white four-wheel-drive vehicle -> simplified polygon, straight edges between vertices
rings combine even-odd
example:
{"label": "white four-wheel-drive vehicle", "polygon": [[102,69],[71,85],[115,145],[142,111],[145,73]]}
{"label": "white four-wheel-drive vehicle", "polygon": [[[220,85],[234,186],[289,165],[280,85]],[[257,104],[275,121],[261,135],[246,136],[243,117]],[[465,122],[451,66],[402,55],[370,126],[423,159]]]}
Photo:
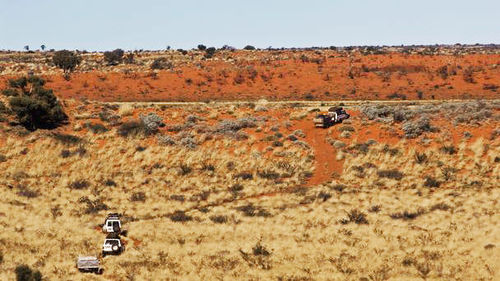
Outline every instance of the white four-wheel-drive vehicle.
{"label": "white four-wheel-drive vehicle", "polygon": [[120,234],[121,232],[121,224],[120,215],[116,213],[110,213],[106,218],[106,219],[102,228],[104,233],[116,233]]}
{"label": "white four-wheel-drive vehicle", "polygon": [[332,126],[336,124],[337,123],[341,123],[345,120],[349,119],[350,115],[341,107],[332,107],[327,111],[329,112],[319,112],[313,120],[315,127],[323,128],[327,128]]}
{"label": "white four-wheel-drive vehicle", "polygon": [[77,267],[80,272],[91,272],[99,274],[102,274],[103,270],[100,265],[100,262],[98,258],[94,256],[85,256],[83,257],[78,257],[77,262]]}
{"label": "white four-wheel-drive vehicle", "polygon": [[103,244],[102,249],[102,255],[105,256],[111,254],[118,255],[122,253],[125,249],[125,247],[119,237],[111,235],[106,238]]}

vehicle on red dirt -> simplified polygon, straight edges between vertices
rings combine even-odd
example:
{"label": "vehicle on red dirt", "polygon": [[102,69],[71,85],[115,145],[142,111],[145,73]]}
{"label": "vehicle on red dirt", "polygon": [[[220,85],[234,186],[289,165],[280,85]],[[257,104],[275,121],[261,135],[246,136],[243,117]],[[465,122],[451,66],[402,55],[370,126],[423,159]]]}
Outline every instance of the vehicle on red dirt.
{"label": "vehicle on red dirt", "polygon": [[349,119],[350,115],[341,107],[332,107],[326,112],[319,112],[313,120],[315,127],[322,128],[327,128],[332,126],[338,123],[341,123],[345,120]]}

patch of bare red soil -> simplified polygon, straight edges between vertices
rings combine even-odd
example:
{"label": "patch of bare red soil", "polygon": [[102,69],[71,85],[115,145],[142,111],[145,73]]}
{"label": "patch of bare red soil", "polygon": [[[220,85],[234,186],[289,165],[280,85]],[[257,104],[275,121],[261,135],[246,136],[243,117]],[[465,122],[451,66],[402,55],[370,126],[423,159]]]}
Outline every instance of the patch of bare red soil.
{"label": "patch of bare red soil", "polygon": [[[221,100],[255,100],[263,98],[270,100],[375,100],[398,99],[490,99],[499,98],[500,74],[500,54],[474,54],[458,56],[444,55],[407,55],[400,53],[391,53],[383,55],[369,55],[355,54],[348,56],[334,52],[324,51],[320,54],[304,51],[300,53],[284,51],[282,56],[270,57],[270,53],[260,52],[247,54],[236,51],[234,60],[202,60],[183,65],[176,66],[173,70],[138,72],[99,72],[73,73],[70,80],[66,81],[62,74],[46,76],[48,87],[54,89],[57,95],[62,98],[86,99],[105,101],[198,101]],[[0,80],[0,87],[4,87],[7,77],[3,76]]]}

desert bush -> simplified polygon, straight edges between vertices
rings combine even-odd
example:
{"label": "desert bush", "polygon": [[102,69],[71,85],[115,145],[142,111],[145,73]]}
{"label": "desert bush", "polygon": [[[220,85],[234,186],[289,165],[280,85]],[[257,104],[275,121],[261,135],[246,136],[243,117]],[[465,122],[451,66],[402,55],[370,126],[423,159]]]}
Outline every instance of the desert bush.
{"label": "desert bush", "polygon": [[381,208],[381,205],[372,205],[368,210],[368,212],[376,213],[380,212]]}
{"label": "desert bush", "polygon": [[446,211],[452,208],[447,204],[442,202],[441,203],[433,204],[435,205],[431,206],[430,211],[440,210],[444,211]]}
{"label": "desert bush", "polygon": [[69,184],[69,188],[72,189],[80,190],[88,188],[90,184],[88,181],[84,180],[78,180],[74,181]]}
{"label": "desert bush", "polygon": [[205,53],[204,57],[207,58],[211,58],[215,55],[216,51],[216,48],[214,47],[210,47],[205,49]]}
{"label": "desert bush", "polygon": [[42,275],[40,271],[31,269],[28,265],[19,265],[15,268],[16,280],[19,281],[42,281]]}
{"label": "desert bush", "polygon": [[425,180],[424,185],[425,187],[436,188],[440,186],[441,184],[441,182],[440,182],[434,178],[429,176],[427,176]]}
{"label": "desert bush", "polygon": [[463,75],[463,80],[468,83],[473,83],[475,82],[473,76],[474,71],[473,67],[470,66],[464,70]]}
{"label": "desert bush", "polygon": [[361,107],[361,113],[365,116],[370,120],[375,120],[375,119],[388,117],[392,114],[393,110],[390,106],[380,105],[374,105],[376,106],[370,105],[364,105],[362,106]]}
{"label": "desert bush", "polygon": [[403,212],[399,212],[391,214],[390,217],[393,219],[412,220],[423,214],[425,214],[425,210],[422,208],[418,208],[418,210],[414,212],[411,212],[406,210]]}
{"label": "desert bush", "polygon": [[346,213],[348,217],[341,220],[340,222],[343,224],[353,223],[360,224],[368,224],[368,221],[366,217],[366,214],[362,212],[357,209],[353,209]]}
{"label": "desert bush", "polygon": [[331,194],[327,192],[322,191],[318,194],[317,198],[322,199],[323,203],[324,202],[331,198],[332,196]]}
{"label": "desert bush", "polygon": [[427,132],[432,132],[436,130],[436,129],[431,126],[429,118],[427,116],[423,116],[413,121],[407,121],[402,124],[402,130],[404,131],[406,139],[407,138],[415,138],[421,135],[422,133]]}
{"label": "desert bush", "polygon": [[255,50],[256,48],[255,47],[250,45],[247,45],[242,49],[247,50]]}
{"label": "desert bush", "polygon": [[369,151],[369,145],[366,143],[357,143],[352,145],[348,148],[351,150],[355,150],[363,154],[367,154]]}
{"label": "desert bush", "polygon": [[333,190],[340,192],[341,192],[347,188],[348,187],[342,184],[336,184],[332,186],[331,185],[330,189]]}
{"label": "desert bush", "polygon": [[184,211],[178,210],[176,210],[176,211],[168,217],[174,222],[185,222],[190,221],[193,219],[192,216],[187,215]]}
{"label": "desert bush", "polygon": [[270,180],[275,180],[279,178],[280,178],[280,174],[272,171],[258,171],[257,174],[259,177]]}
{"label": "desert bush", "polygon": [[150,69],[157,70],[172,69],[173,67],[173,63],[167,60],[166,58],[160,57],[161,58],[156,58],[152,63],[150,67],[152,68]]}
{"label": "desert bush", "polygon": [[145,129],[145,133],[148,135],[155,134],[159,129],[159,127],[164,126],[163,122],[162,121],[163,119],[156,114],[154,113],[149,113],[146,115],[140,114],[139,118],[143,124]]}
{"label": "desert bush", "polygon": [[76,66],[80,64],[81,60],[79,56],[72,52],[67,50],[62,50],[54,53],[52,60],[55,65],[60,68],[66,73],[72,72],[76,67]]}
{"label": "desert bush", "polygon": [[146,131],[145,125],[140,121],[136,120],[132,120],[124,123],[119,127],[117,131],[120,136],[125,137],[137,135],[142,134],[144,134]]}
{"label": "desert bush", "polygon": [[209,217],[212,222],[220,224],[227,223],[228,219],[228,217],[224,215],[214,215]]}
{"label": "desert bush", "polygon": [[188,174],[192,172],[192,168],[185,164],[181,164],[179,167],[179,175],[183,176]]}
{"label": "desert bush", "polygon": [[208,48],[204,45],[202,44],[200,44],[197,46],[198,50],[203,51],[204,51]]}
{"label": "desert bush", "polygon": [[27,186],[23,185],[19,185],[17,195],[28,198],[35,198],[39,196],[40,194],[36,191],[29,189]]}
{"label": "desert bush", "polygon": [[306,137],[305,133],[301,130],[299,128],[297,131],[296,129],[293,133],[294,136],[295,134],[295,136],[303,138]]}
{"label": "desert bush", "polygon": [[454,116],[454,123],[456,124],[465,123],[469,124],[474,123],[478,123],[486,120],[492,117],[493,115],[489,105],[482,101],[471,102],[463,103],[457,106],[453,105],[447,105],[443,106],[443,107],[447,113],[447,116],[452,117]]}
{"label": "desert bush", "polygon": [[104,52],[104,61],[109,65],[116,65],[120,64],[123,60],[124,51],[121,49],[116,49],[112,51],[108,51]]}
{"label": "desert bush", "polygon": [[438,68],[437,71],[438,75],[444,80],[446,80],[448,77],[448,66],[446,65],[443,66]]}
{"label": "desert bush", "polygon": [[183,195],[174,194],[169,196],[170,200],[182,202],[186,201],[185,200],[185,196]]}
{"label": "desert bush", "polygon": [[388,99],[398,99],[405,100],[407,99],[406,95],[397,93],[393,93],[393,94],[387,96]]}
{"label": "desert bush", "polygon": [[113,186],[117,186],[117,184],[114,180],[110,179],[108,179],[104,181],[104,185],[109,187]]}
{"label": "desert bush", "polygon": [[248,172],[242,172],[237,174],[233,177],[235,178],[239,178],[245,180],[249,180],[253,179],[253,174]]}
{"label": "desert bush", "polygon": [[409,109],[403,107],[397,106],[399,107],[395,107],[392,113],[394,123],[395,122],[402,122],[407,121],[411,119],[415,116],[415,112]]}
{"label": "desert bush", "polygon": [[132,53],[130,53],[126,55],[125,56],[123,59],[123,61],[127,64],[133,64],[134,62],[134,54]]}
{"label": "desert bush", "polygon": [[131,194],[130,201],[135,202],[145,202],[146,200],[146,194],[143,192],[135,192]]}
{"label": "desert bush", "polygon": [[379,177],[393,179],[400,180],[403,178],[404,174],[397,170],[380,170],[376,173]]}
{"label": "desert bush", "polygon": [[190,149],[195,149],[198,145],[198,143],[194,137],[190,135],[184,137],[179,140],[179,145],[183,146]]}
{"label": "desert bush", "polygon": [[399,149],[397,148],[392,148],[387,144],[382,148],[382,152],[390,154],[392,156],[394,156],[398,154],[399,153]]}
{"label": "desert bush", "polygon": [[427,162],[428,157],[427,156],[424,152],[420,153],[419,152],[415,152],[414,156],[416,163],[421,164]]}
{"label": "desert bush", "polygon": [[283,145],[284,144],[280,141],[278,140],[274,140],[276,141],[273,141],[272,146],[277,147],[282,147]]}
{"label": "desert bush", "polygon": [[108,206],[104,203],[102,201],[100,198],[93,200],[90,199],[86,196],[79,198],[78,202],[84,204],[86,204],[86,208],[83,210],[84,214],[94,214],[104,210],[108,210]]}
{"label": "desert bush", "polygon": [[452,155],[457,153],[457,148],[455,146],[451,145],[445,145],[440,148],[440,150],[441,152],[447,154]]}
{"label": "desert bush", "polygon": [[270,217],[271,215],[268,211],[263,208],[258,206],[254,206],[252,203],[245,205],[237,207],[236,209],[244,214],[245,216],[250,217],[256,217],[254,216],[261,217]]}
{"label": "desert bush", "polygon": [[56,133],[54,133],[50,135],[52,138],[66,145],[72,145],[80,143],[83,141],[80,137],[68,134]]}
{"label": "desert bush", "polygon": [[257,126],[256,123],[257,122],[256,118],[250,117],[246,117],[248,118],[242,118],[235,120],[223,120],[218,123],[216,127],[215,132],[224,134],[229,133],[235,132],[242,129],[247,128],[253,128]]}
{"label": "desert bush", "polygon": [[171,137],[167,135],[159,135],[157,139],[158,139],[158,143],[161,145],[175,145],[176,143],[176,141]]}
{"label": "desert bush", "polygon": [[103,126],[105,125],[98,123],[94,123],[88,122],[84,124],[84,127],[90,130],[92,133],[97,134],[104,133],[110,130]]}
{"label": "desert bush", "polygon": [[10,80],[9,85],[18,93],[16,96],[12,96],[9,100],[10,107],[17,117],[18,122],[24,126],[28,130],[33,131],[37,129],[53,129],[65,123],[68,118],[64,112],[60,103],[57,99],[52,90],[43,88],[45,81],[37,76],[31,76],[27,78],[25,77],[15,80]]}
{"label": "desert bush", "polygon": [[243,185],[239,184],[236,184],[232,185],[229,189],[229,191],[234,195],[238,195],[238,193],[242,191],[244,189]]}
{"label": "desert bush", "polygon": [[259,242],[252,248],[252,251],[253,255],[257,256],[259,255],[266,256],[270,256],[271,254],[271,252]]}
{"label": "desert bush", "polygon": [[0,154],[0,163],[5,162],[7,161],[7,157],[3,154]]}
{"label": "desert bush", "polygon": [[0,99],[0,114],[3,114],[8,112],[8,109],[2,101]]}
{"label": "desert bush", "polygon": [[343,127],[339,127],[338,130],[340,132],[355,132],[355,128],[352,126],[341,126]]}

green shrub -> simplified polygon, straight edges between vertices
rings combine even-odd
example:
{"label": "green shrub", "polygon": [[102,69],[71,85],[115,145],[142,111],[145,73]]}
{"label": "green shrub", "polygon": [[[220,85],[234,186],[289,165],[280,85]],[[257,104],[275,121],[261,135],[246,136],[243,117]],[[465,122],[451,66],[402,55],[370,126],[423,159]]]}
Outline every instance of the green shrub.
{"label": "green shrub", "polygon": [[89,122],[85,124],[85,127],[89,129],[92,133],[97,134],[103,133],[109,131],[103,124],[97,123],[91,123]]}
{"label": "green shrub", "polygon": [[143,192],[136,192],[131,195],[130,201],[135,202],[145,202],[146,200],[146,194]]}
{"label": "green shrub", "polygon": [[72,145],[77,144],[83,141],[80,137],[68,134],[56,133],[52,134],[51,133],[51,137],[65,145]]}
{"label": "green shrub", "polygon": [[242,49],[247,50],[253,50],[257,49],[253,46],[249,45],[246,46]]}
{"label": "green shrub", "polygon": [[381,170],[377,172],[378,176],[380,177],[393,179],[400,180],[403,178],[404,174],[396,170]]}
{"label": "green shrub", "polygon": [[62,50],[54,53],[52,60],[55,65],[60,68],[66,73],[72,72],[81,61],[81,58],[74,53],[70,51],[66,50]]}
{"label": "green shrub", "polygon": [[172,69],[173,67],[173,66],[172,62],[167,61],[167,59],[162,57],[158,58],[156,58],[151,65],[151,69],[155,70]]}
{"label": "green shrub", "polygon": [[441,184],[441,182],[432,177],[428,176],[429,177],[426,177],[424,184],[425,187],[436,188],[438,188]]}
{"label": "green shrub", "polygon": [[205,58],[211,58],[215,55],[216,49],[215,47],[210,47],[206,49],[205,52]]}
{"label": "green shrub", "polygon": [[224,215],[212,215],[214,216],[210,216],[210,220],[215,223],[222,224],[227,222],[228,221],[228,217]]}
{"label": "green shrub", "polygon": [[408,211],[406,210],[403,212],[394,213],[389,216],[393,219],[395,219],[412,220],[425,213],[425,211],[423,208],[419,208],[417,211],[413,212]]}
{"label": "green shrub", "polygon": [[13,113],[17,116],[18,122],[22,124],[25,128],[31,131],[39,129],[53,129],[61,125],[66,122],[68,118],[63,109],[60,103],[57,99],[52,90],[43,88],[45,82],[43,79],[33,76],[8,81],[10,86],[19,93],[17,95],[10,98],[9,102]]}
{"label": "green shrub", "polygon": [[451,145],[447,146],[444,146],[440,148],[440,151],[446,154],[452,155],[457,153],[457,148],[455,146]]}
{"label": "green shrub", "polygon": [[42,274],[37,270],[32,270],[29,266],[22,264],[24,265],[18,265],[15,270],[16,278],[17,281],[41,281],[42,279]]}
{"label": "green shrub", "polygon": [[70,189],[73,189],[80,190],[88,188],[90,184],[89,183],[88,181],[84,180],[77,180],[69,184]]}
{"label": "green shrub", "polygon": [[366,217],[366,214],[356,209],[352,209],[347,213],[348,217],[341,220],[340,222],[343,224],[353,223],[360,224],[367,224],[369,223]]}
{"label": "green shrub", "polygon": [[170,215],[170,219],[175,222],[182,222],[191,221],[193,218],[185,213],[186,212],[178,210],[176,211]]}
{"label": "green shrub", "polygon": [[236,208],[238,211],[242,212],[245,216],[252,217],[258,216],[259,217],[270,217],[271,215],[268,211],[263,208],[259,206],[254,206],[254,205],[250,203],[251,204],[241,206]]}
{"label": "green shrub", "polygon": [[124,51],[121,49],[116,49],[112,51],[108,51],[104,52],[104,58],[105,62],[109,65],[116,65],[120,64],[123,60]]}
{"label": "green shrub", "polygon": [[138,135],[144,133],[146,129],[144,124],[140,121],[134,120],[133,121],[129,121],[122,124],[118,129],[118,134],[123,137],[126,137],[134,135]]}

